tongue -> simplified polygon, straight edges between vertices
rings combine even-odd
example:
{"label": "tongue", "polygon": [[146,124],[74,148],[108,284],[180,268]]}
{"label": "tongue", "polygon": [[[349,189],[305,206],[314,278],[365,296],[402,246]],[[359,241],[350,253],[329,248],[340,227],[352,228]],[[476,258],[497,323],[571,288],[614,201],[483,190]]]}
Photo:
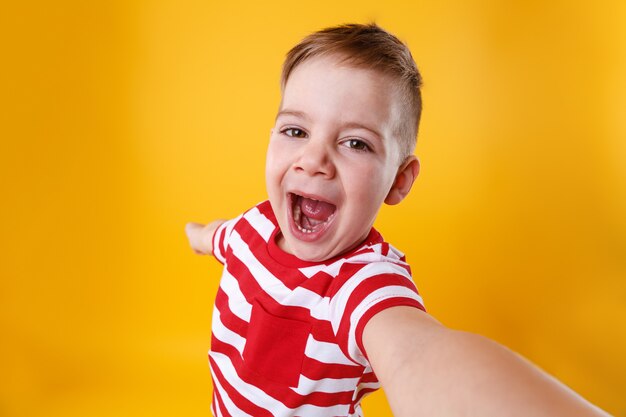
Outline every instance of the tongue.
{"label": "tongue", "polygon": [[321,221],[327,220],[334,212],[336,207],[332,204],[325,202],[311,199],[303,197],[301,197],[300,206],[303,214],[309,218]]}

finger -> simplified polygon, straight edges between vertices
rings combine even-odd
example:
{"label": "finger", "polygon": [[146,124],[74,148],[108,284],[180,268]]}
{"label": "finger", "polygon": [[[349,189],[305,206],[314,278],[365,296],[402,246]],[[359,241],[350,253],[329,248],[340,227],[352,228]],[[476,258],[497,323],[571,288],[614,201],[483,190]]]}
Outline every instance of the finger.
{"label": "finger", "polygon": [[204,226],[204,225],[197,223],[196,223],[191,222],[186,224],[185,229],[186,234],[190,242],[190,243],[198,239],[198,237],[199,233],[203,230]]}
{"label": "finger", "polygon": [[205,254],[205,251],[202,250],[201,236],[204,225],[197,223],[190,222],[186,224],[185,229],[189,244],[194,252],[194,253],[199,254]]}

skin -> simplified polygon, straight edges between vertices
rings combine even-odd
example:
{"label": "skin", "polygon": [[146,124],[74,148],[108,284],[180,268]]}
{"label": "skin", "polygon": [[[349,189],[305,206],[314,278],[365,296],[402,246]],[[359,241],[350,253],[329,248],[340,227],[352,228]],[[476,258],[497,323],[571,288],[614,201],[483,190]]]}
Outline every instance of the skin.
{"label": "skin", "polygon": [[395,307],[383,311],[372,318],[364,328],[363,343],[371,364],[384,389],[395,417],[421,416],[529,417],[580,416],[610,416],[525,359],[501,345],[479,335],[448,329],[420,310],[406,307]]}
{"label": "skin", "polygon": [[[344,253],[358,245],[366,238],[383,203],[397,204],[407,195],[419,170],[419,163],[414,156],[401,158],[398,140],[395,134],[401,112],[398,108],[399,103],[391,80],[374,71],[339,65],[334,57],[311,58],[295,68],[286,84],[281,104],[268,146],[266,166],[266,185],[270,201],[281,230],[277,243],[281,249],[306,261],[323,261]],[[319,236],[299,233],[294,225],[291,193],[333,204],[337,209]]]}
{"label": "skin", "polygon": [[[369,231],[382,203],[397,204],[405,198],[419,172],[419,161],[413,156],[405,157],[399,153],[398,141],[393,132],[400,120],[399,100],[389,79],[372,71],[342,66],[332,56],[305,61],[294,70],[283,92],[283,100],[271,135],[266,164],[266,184],[270,200],[282,232],[277,241],[280,248],[305,260],[314,261],[329,259],[347,251],[362,242]],[[448,329],[419,309],[405,307],[394,307],[378,313],[365,325],[363,342],[368,358],[382,385],[395,417],[421,416],[609,416],[523,358],[497,343],[478,335]],[[292,229],[290,191],[335,204],[336,211],[332,220],[319,237],[307,240]],[[218,220],[208,224],[188,223],[186,230],[190,245],[196,254],[211,254],[213,233],[224,220]]]}

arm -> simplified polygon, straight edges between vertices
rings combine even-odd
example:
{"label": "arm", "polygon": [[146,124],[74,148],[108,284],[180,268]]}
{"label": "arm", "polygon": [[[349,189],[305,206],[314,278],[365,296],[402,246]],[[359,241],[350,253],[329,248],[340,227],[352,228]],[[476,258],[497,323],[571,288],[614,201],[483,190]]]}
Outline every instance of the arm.
{"label": "arm", "polygon": [[205,255],[211,254],[213,250],[213,237],[216,230],[225,220],[217,220],[205,225],[197,223],[188,223],[185,228],[186,233],[191,247],[196,254]]}
{"label": "arm", "polygon": [[415,308],[403,307],[394,307],[378,313],[367,323],[363,333],[363,343],[372,366],[386,393],[395,417],[416,416],[525,416],[596,416],[609,416],[577,394],[515,353],[488,339],[474,334],[447,329],[427,314]]}

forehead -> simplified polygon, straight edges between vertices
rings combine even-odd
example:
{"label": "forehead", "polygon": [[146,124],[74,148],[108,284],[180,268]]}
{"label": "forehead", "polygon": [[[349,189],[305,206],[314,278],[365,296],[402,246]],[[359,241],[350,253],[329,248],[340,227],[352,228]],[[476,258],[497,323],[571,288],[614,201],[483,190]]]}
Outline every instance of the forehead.
{"label": "forehead", "polygon": [[314,116],[338,119],[357,119],[348,121],[354,122],[365,121],[375,124],[382,129],[392,129],[397,123],[400,112],[400,95],[393,79],[380,71],[355,66],[336,56],[322,56],[308,59],[294,68],[289,77],[283,90],[281,109],[302,111]]}

